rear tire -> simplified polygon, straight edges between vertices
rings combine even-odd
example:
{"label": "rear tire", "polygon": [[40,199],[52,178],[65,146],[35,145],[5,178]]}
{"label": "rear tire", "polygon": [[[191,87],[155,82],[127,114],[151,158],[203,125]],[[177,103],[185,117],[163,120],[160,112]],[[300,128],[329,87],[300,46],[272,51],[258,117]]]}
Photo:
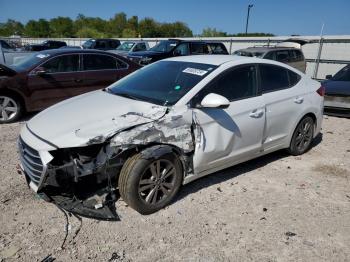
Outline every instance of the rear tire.
{"label": "rear tire", "polygon": [[305,116],[299,123],[294,131],[288,152],[293,155],[295,156],[303,154],[309,150],[311,146],[313,140],[314,132],[314,128],[315,124],[313,118],[309,116]]}
{"label": "rear tire", "polygon": [[8,95],[0,95],[0,124],[7,123],[11,123],[16,121],[21,117],[23,110],[23,106],[21,101],[16,96]]}
{"label": "rear tire", "polygon": [[127,159],[120,173],[118,184],[120,194],[125,202],[138,212],[145,215],[153,213],[168,205],[173,199],[177,193],[182,183],[183,172],[181,162],[175,153],[167,146],[154,146],[143,151]]}

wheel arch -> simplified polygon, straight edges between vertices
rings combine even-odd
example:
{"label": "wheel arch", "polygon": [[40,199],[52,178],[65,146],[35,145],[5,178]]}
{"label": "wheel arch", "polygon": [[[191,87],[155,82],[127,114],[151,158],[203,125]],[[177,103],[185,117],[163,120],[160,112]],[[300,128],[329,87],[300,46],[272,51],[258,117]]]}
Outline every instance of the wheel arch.
{"label": "wheel arch", "polygon": [[[188,172],[188,170],[192,164],[192,160],[191,162],[192,157],[187,154],[180,148],[176,146],[171,144],[155,143],[147,143],[149,144],[136,145],[127,149],[123,152],[123,157],[125,160],[129,158],[138,153],[143,152],[147,153],[151,157],[155,157],[162,153],[173,153],[180,161],[182,169],[183,177],[184,179]],[[152,150],[156,150],[159,152],[149,152]]]}
{"label": "wheel arch", "polygon": [[23,107],[23,109],[27,111],[26,101],[24,97],[21,93],[8,88],[1,88],[0,91],[0,95],[7,95],[12,97],[15,98],[19,99],[20,102]]}
{"label": "wheel arch", "polygon": [[307,112],[303,112],[305,113],[301,114],[297,120],[293,125],[293,127],[292,131],[289,136],[288,141],[288,147],[289,147],[294,133],[299,123],[306,117],[310,116],[312,118],[315,125],[314,126],[314,131],[317,130],[317,123],[318,125],[317,117],[315,113],[316,112],[309,111]]}

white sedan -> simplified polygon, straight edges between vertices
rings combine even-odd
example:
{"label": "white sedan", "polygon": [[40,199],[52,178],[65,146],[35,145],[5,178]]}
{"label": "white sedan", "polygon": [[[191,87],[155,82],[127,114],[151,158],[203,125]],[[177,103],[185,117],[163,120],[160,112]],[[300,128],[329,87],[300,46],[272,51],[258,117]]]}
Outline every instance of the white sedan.
{"label": "white sedan", "polygon": [[179,57],[163,60],[147,66],[106,88],[69,99],[53,106],[35,116],[22,128],[19,143],[22,172],[31,188],[48,201],[52,201],[66,210],[83,216],[111,220],[116,220],[115,203],[119,195],[133,208],[142,214],[150,214],[162,208],[170,203],[182,185],[209,174],[280,149],[286,149],[293,155],[303,154],[310,148],[314,137],[320,132],[322,121],[324,88],[318,83],[297,70],[285,64],[263,59],[230,56],[208,55]]}

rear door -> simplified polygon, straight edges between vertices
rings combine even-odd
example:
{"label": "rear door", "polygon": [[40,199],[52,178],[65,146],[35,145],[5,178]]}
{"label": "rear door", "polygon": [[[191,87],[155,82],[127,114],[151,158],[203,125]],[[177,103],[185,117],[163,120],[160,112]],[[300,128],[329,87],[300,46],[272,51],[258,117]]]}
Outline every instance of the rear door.
{"label": "rear door", "polygon": [[[257,95],[257,77],[255,65],[244,65],[227,70],[201,90],[193,99],[194,113],[194,120],[197,127],[195,131],[196,145],[193,161],[194,166],[194,170],[196,174],[217,168],[219,169],[225,166],[230,166],[237,162],[252,158],[258,154],[262,147],[262,142],[265,119],[265,107],[262,97]],[[227,109],[201,108],[197,106],[208,93],[214,93],[219,94],[225,97],[230,101],[230,105]]]}
{"label": "rear door", "polygon": [[260,90],[262,94],[263,100],[266,106],[266,125],[263,140],[264,151],[286,144],[286,140],[290,133],[296,119],[298,118],[303,106],[305,98],[298,88],[298,83],[301,78],[299,75],[283,67],[267,64],[259,64],[260,86]]}
{"label": "rear door", "polygon": [[289,50],[290,56],[290,62],[289,64],[293,67],[299,70],[304,73],[305,73],[306,69],[306,62],[302,52],[301,51],[301,50],[296,49],[294,50]]}
{"label": "rear door", "polygon": [[[68,54],[54,57],[45,62],[31,72],[28,76],[27,82],[28,88],[31,92],[30,98],[32,106],[33,104],[35,109],[42,109],[60,101],[78,94],[78,91],[82,84],[83,72],[80,71],[80,58],[79,54]],[[42,74],[38,74],[37,71],[44,71],[46,72]]]}
{"label": "rear door", "polygon": [[101,89],[106,87],[120,79],[128,74],[128,64],[110,55],[106,54],[99,54],[83,54],[82,67],[84,72],[83,83],[82,87],[84,90],[84,92]]}

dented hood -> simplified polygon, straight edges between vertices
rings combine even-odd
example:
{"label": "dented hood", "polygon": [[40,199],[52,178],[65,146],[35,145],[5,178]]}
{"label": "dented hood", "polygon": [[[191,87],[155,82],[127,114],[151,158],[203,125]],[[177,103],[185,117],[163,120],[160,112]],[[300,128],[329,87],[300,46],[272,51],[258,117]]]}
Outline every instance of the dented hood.
{"label": "dented hood", "polygon": [[165,114],[167,108],[149,103],[130,99],[115,95],[99,90],[82,95],[66,100],[51,107],[43,111],[31,119],[27,124],[30,131],[40,138],[53,144],[59,148],[78,147],[96,143],[100,143],[116,133],[131,127],[151,122],[160,118]]}

